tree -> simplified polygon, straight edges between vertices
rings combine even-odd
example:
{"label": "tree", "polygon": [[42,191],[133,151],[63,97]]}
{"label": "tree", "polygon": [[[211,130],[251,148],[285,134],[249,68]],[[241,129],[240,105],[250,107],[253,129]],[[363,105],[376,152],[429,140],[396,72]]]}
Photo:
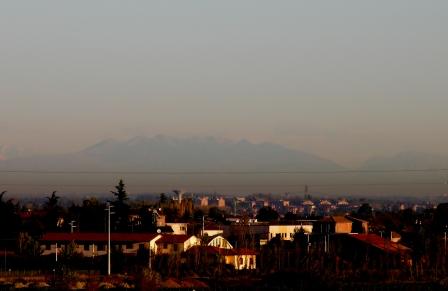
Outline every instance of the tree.
{"label": "tree", "polygon": [[117,186],[115,186],[116,191],[110,191],[115,196],[115,200],[112,201],[112,205],[114,206],[115,218],[115,230],[120,231],[127,231],[129,223],[129,206],[126,201],[129,200],[128,195],[125,189],[125,184],[121,178]]}
{"label": "tree", "polygon": [[43,251],[40,246],[39,241],[30,236],[29,234],[25,233],[20,233],[18,237],[18,241],[17,246],[18,247],[17,251],[19,255],[25,257],[29,258],[36,257],[41,255]]}
{"label": "tree", "polygon": [[372,218],[373,218],[373,208],[367,203],[363,203],[358,210],[357,215],[358,216],[362,219],[368,220]]}
{"label": "tree", "polygon": [[0,247],[10,247],[14,246],[14,239],[19,231],[21,222],[20,217],[17,210],[18,208],[18,204],[14,204],[12,199],[8,199],[7,201],[4,201],[5,194],[8,193],[5,191],[0,192]]}
{"label": "tree", "polygon": [[209,209],[208,216],[208,217],[212,219],[217,222],[225,223],[226,222],[225,211],[220,209],[217,207],[212,207]]}
{"label": "tree", "polygon": [[8,192],[6,191],[2,191],[0,194],[0,203],[3,203],[3,199],[4,195]]}
{"label": "tree", "polygon": [[263,207],[258,211],[257,216],[256,215],[257,220],[264,222],[269,222],[273,221],[278,220],[279,216],[279,215],[275,210],[268,206],[267,207]]}
{"label": "tree", "polygon": [[53,191],[51,195],[52,196],[46,196],[47,201],[46,201],[45,205],[46,215],[44,219],[46,231],[53,231],[57,230],[57,228],[62,226],[60,223],[60,219],[62,215],[63,209],[58,205],[60,197],[56,195],[57,191]]}
{"label": "tree", "polygon": [[114,202],[116,205],[121,204],[125,204],[128,199],[129,199],[127,193],[125,189],[125,185],[122,179],[121,178],[117,186],[115,186],[116,191],[111,191],[112,195],[113,193],[115,197],[115,201]]}
{"label": "tree", "polygon": [[51,196],[47,196],[46,199],[47,199],[46,206],[48,209],[52,209],[56,207],[59,201],[60,197],[56,195],[57,191],[53,191]]}
{"label": "tree", "polygon": [[159,204],[161,206],[165,205],[168,201],[168,199],[165,193],[161,193],[160,195]]}
{"label": "tree", "polygon": [[72,213],[72,216],[78,216],[79,228],[80,231],[87,231],[98,232],[105,231],[106,227],[105,222],[105,204],[101,203],[95,198],[91,198],[83,201],[82,206],[77,209],[78,213]]}

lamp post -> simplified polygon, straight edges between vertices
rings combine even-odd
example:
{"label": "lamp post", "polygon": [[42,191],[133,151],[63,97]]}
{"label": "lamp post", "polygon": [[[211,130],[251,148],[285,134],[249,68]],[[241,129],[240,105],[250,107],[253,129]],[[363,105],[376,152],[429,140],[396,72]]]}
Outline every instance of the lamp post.
{"label": "lamp post", "polygon": [[445,224],[444,233],[444,255],[446,258],[447,244],[447,228],[448,226],[446,225]]}
{"label": "lamp post", "polygon": [[108,269],[107,272],[109,277],[111,274],[111,214],[114,214],[111,212],[111,208],[113,207],[110,202],[107,202],[107,206],[106,210],[108,214],[108,242],[107,255],[108,261],[107,265]]}

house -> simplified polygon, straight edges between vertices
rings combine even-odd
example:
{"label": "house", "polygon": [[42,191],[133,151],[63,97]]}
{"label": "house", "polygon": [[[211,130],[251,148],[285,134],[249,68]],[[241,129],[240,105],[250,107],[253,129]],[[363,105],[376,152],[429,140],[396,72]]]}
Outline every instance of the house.
{"label": "house", "polygon": [[352,231],[352,226],[353,222],[350,220],[342,216],[331,216],[331,218],[334,222],[334,233],[351,233]]}
{"label": "house", "polygon": [[169,234],[163,236],[156,241],[156,254],[169,254],[167,255],[179,254],[186,251],[192,247],[200,244],[200,240],[195,236]]}
{"label": "house", "polygon": [[372,268],[393,269],[398,269],[403,267],[401,266],[411,266],[412,264],[411,249],[401,244],[382,237],[375,234],[345,234],[343,235],[335,236],[333,239],[337,245],[336,249],[338,250],[340,256],[345,260],[352,262],[355,267],[360,267],[366,265]]}
{"label": "house", "polygon": [[206,225],[204,228],[203,235],[212,236],[223,234],[224,230],[219,226],[215,225]]}
{"label": "house", "polygon": [[[44,255],[49,255],[56,254],[56,251],[61,252],[71,243],[75,243],[75,251],[80,254],[86,257],[91,257],[105,255],[107,254],[108,238],[108,233],[86,233],[76,232],[74,233],[46,233],[40,240],[40,245]],[[161,236],[160,234],[144,233],[111,233],[111,248],[121,248],[124,254],[131,255],[136,255],[139,249],[146,248],[156,249],[156,245],[155,243]]]}
{"label": "house", "polygon": [[223,237],[223,236],[219,234],[217,235],[211,236],[207,236],[207,235],[202,238],[202,245],[209,246],[211,246],[226,249],[233,249],[233,247],[228,240]]}
{"label": "house", "polygon": [[166,223],[166,225],[171,227],[173,231],[173,234],[178,235],[186,235],[188,230],[188,223],[184,222],[174,222],[172,223]]}
{"label": "house", "polygon": [[294,238],[295,233],[300,231],[301,230],[302,230],[306,233],[312,233],[313,229],[313,221],[309,220],[300,220],[302,221],[298,221],[293,224],[277,225],[269,225],[269,230],[268,239],[270,240],[275,237],[277,236],[281,238],[283,240],[293,240]]}
{"label": "house", "polygon": [[352,216],[347,216],[345,217],[353,222],[352,228],[352,232],[357,233],[368,233],[369,231],[369,223],[367,220],[363,220]]}
{"label": "house", "polygon": [[315,232],[323,234],[324,233],[338,233],[336,234],[345,233],[351,233],[352,231],[352,226],[353,222],[350,220],[342,216],[328,216],[324,217],[315,223]]}
{"label": "house", "polygon": [[256,257],[257,253],[253,250],[249,249],[223,249],[211,246],[196,246],[187,251],[190,256],[200,256],[202,260],[209,262],[219,263],[223,263],[233,265],[236,270],[252,270],[256,269]]}
{"label": "house", "polygon": [[[229,227],[224,227],[224,237],[231,237],[242,238],[248,235],[254,238],[255,241],[259,241],[261,245],[266,242],[267,242],[269,233],[269,224],[264,222],[246,221],[241,220],[237,223],[232,223]],[[237,246],[238,245],[236,241],[235,242],[231,241]],[[239,244],[243,243],[243,241],[240,241]]]}

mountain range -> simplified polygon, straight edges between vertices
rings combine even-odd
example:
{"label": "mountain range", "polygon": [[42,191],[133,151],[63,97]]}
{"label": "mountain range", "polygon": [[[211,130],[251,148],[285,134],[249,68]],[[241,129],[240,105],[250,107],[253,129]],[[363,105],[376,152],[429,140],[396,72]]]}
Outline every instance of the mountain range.
{"label": "mountain range", "polygon": [[[303,193],[304,185],[308,185],[313,193],[380,195],[432,195],[446,192],[446,171],[428,172],[375,172],[379,170],[448,168],[448,157],[414,152],[405,152],[389,157],[379,157],[370,159],[357,168],[346,168],[332,161],[301,151],[270,143],[253,143],[246,140],[235,141],[223,140],[211,137],[201,138],[176,138],[158,135],[154,137],[137,137],[127,140],[107,139],[77,152],[58,155],[33,156],[21,157],[15,152],[2,147],[0,166],[0,187],[14,193],[34,193],[38,195],[55,190],[61,190],[68,194],[87,193],[107,193],[120,178],[124,178],[133,193],[147,193],[153,191],[168,191],[177,187],[194,191],[243,193],[266,192],[280,192]],[[374,172],[350,172],[333,173],[345,170],[374,170]],[[271,172],[295,172],[303,172],[276,174]],[[136,172],[157,172],[155,173],[134,173]],[[243,174],[237,172],[249,172]]]}
{"label": "mountain range", "polygon": [[[122,141],[109,138],[78,152],[59,155],[31,156],[21,157],[21,153],[17,148],[9,146],[0,146],[0,169],[17,170],[72,171],[93,170],[116,171],[333,171],[347,169],[330,160],[322,158],[312,154],[271,143],[252,143],[246,140],[234,141],[220,139],[212,137],[198,138],[177,138],[160,135],[152,137],[136,137]],[[357,169],[364,170],[417,169],[448,168],[448,156],[414,152],[403,152],[392,156],[372,158],[366,161]]]}
{"label": "mountain range", "polygon": [[16,158],[0,161],[0,169],[22,170],[79,171],[83,170],[128,171],[260,171],[292,171],[307,170],[311,171],[326,170],[338,170],[344,168],[336,163],[305,152],[291,149],[280,145],[269,143],[254,144],[246,140],[235,141],[221,140],[212,137],[202,138],[176,138],[159,135],[154,137],[137,137],[124,141],[110,139],[102,141],[79,152],[61,155],[27,157],[23,158]]}

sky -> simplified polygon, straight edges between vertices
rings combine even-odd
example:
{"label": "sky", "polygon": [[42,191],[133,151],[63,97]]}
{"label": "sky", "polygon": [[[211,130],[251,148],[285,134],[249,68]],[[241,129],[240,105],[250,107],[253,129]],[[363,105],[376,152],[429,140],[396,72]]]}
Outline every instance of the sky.
{"label": "sky", "polygon": [[237,140],[244,138],[254,142],[271,142],[306,151],[335,161],[345,166],[354,166],[371,157],[392,154],[403,151],[415,151],[448,154],[448,2],[403,0],[389,1],[164,1],[43,1],[4,1],[0,13],[0,145],[15,145],[33,153],[60,153],[76,151],[107,138],[128,138],[139,135],[150,136],[161,134],[179,137],[212,136]]}

